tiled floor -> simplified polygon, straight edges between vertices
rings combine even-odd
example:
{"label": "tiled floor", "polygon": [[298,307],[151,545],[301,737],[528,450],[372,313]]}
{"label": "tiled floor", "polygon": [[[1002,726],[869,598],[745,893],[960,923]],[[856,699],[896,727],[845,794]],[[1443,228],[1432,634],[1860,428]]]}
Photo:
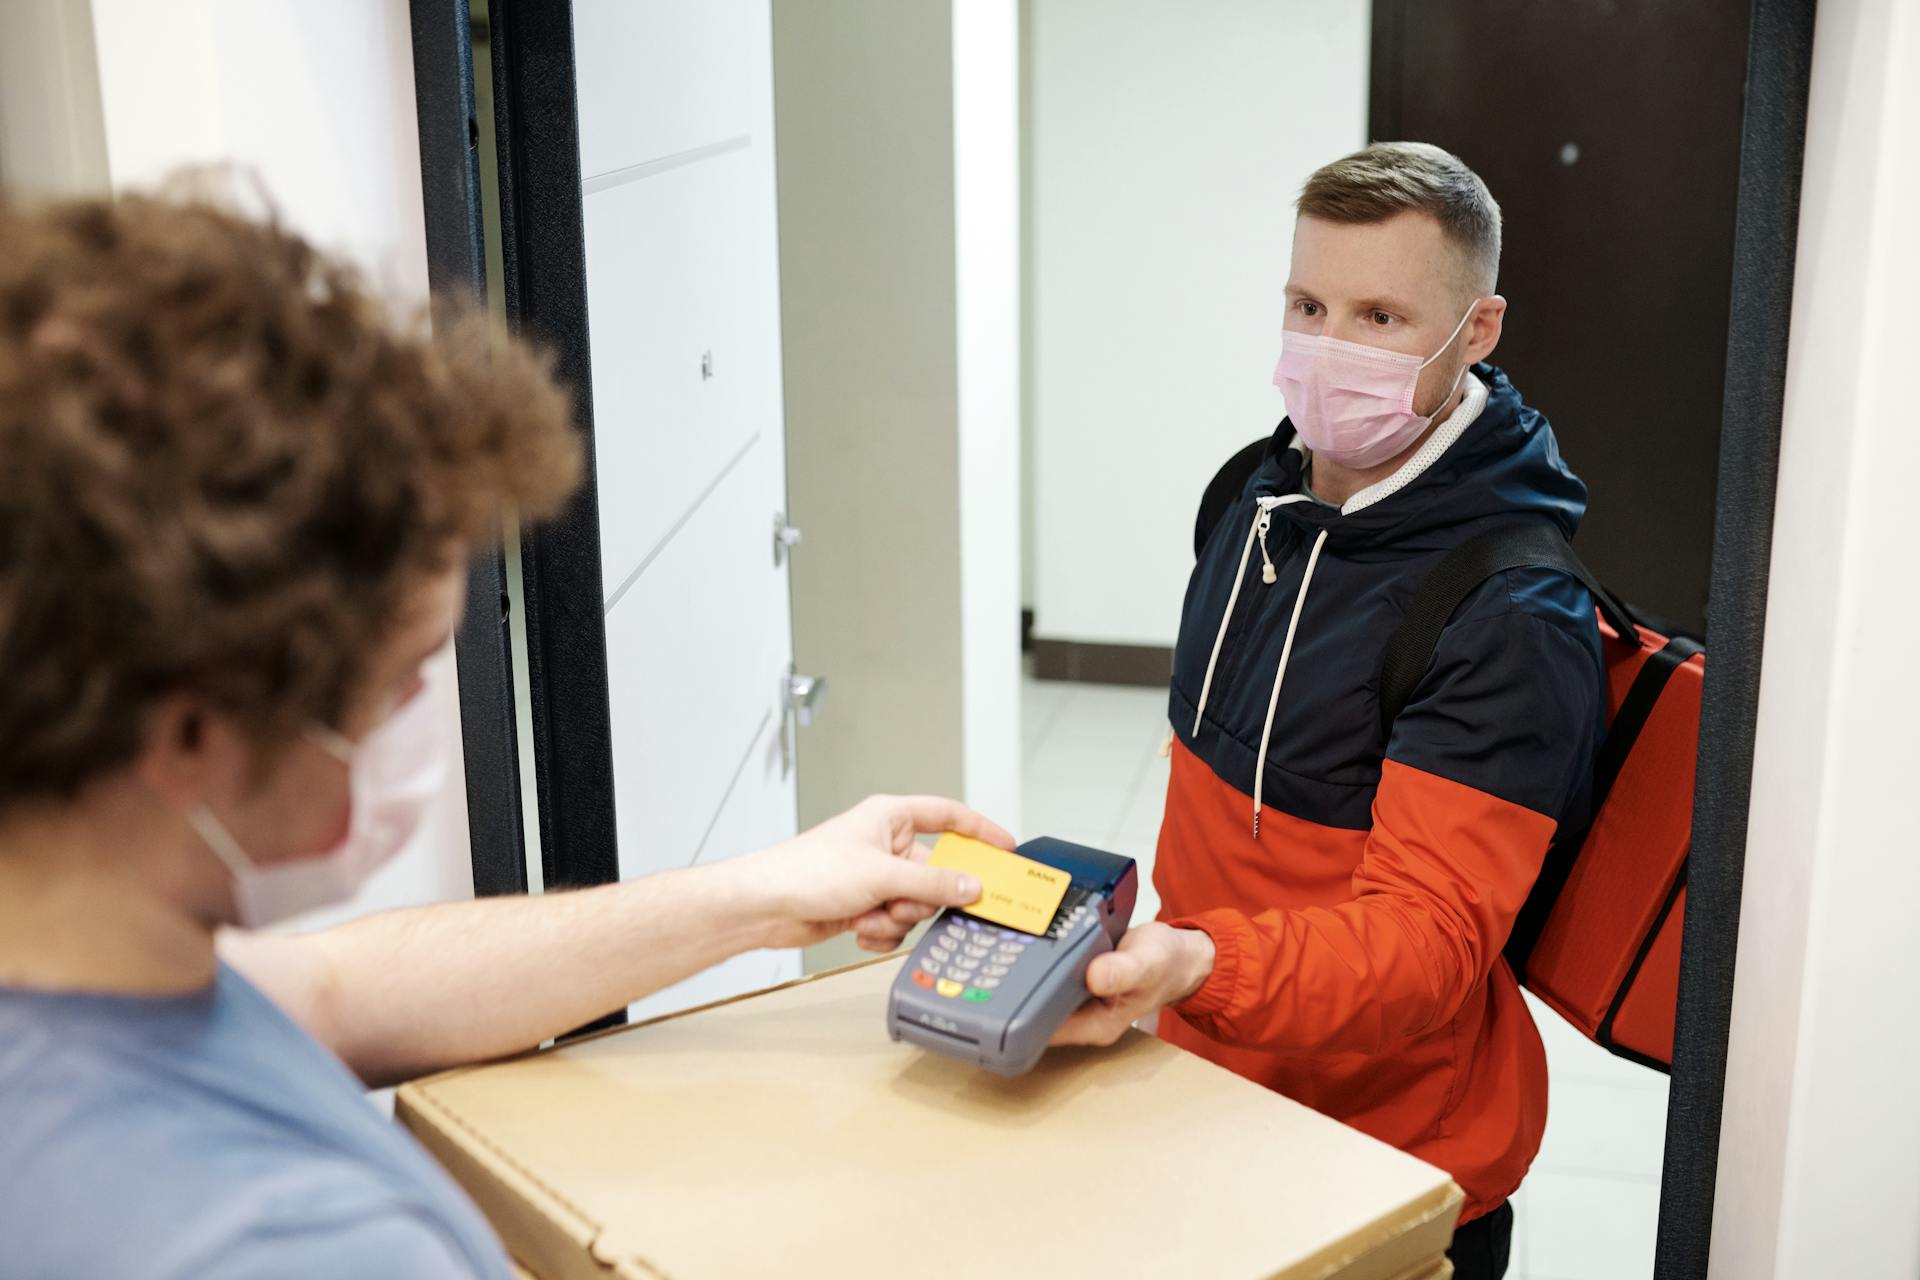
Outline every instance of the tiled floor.
{"label": "tiled floor", "polygon": [[[1608,1055],[1536,1003],[1535,1015],[1548,1051],[1552,1101],[1543,1152],[1515,1200],[1516,1229],[1511,1280],[1629,1280],[1651,1276],[1667,1089],[1665,1076]],[[1167,732],[1166,697],[1162,691],[1028,681],[1024,691],[1024,836],[1050,835],[1128,854],[1142,862],[1143,892],[1136,919],[1150,919],[1157,909],[1148,880],[1167,778],[1167,764],[1157,754]]]}

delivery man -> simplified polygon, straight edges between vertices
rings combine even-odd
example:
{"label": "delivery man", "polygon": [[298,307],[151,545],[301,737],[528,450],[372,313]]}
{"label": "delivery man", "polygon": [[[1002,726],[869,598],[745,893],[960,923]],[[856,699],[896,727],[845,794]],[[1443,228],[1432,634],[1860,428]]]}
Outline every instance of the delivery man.
{"label": "delivery man", "polygon": [[421,672],[459,618],[468,547],[491,536],[508,508],[534,518],[557,510],[582,469],[566,401],[532,350],[490,342],[484,323],[395,326],[355,276],[285,231],[202,206],[130,198],[0,214],[0,985],[0,1273],[23,1280],[87,1277],[509,1277],[507,1257],[475,1209],[411,1140],[368,1106],[361,1087],[524,1049],[741,951],[807,945],[851,928],[868,949],[891,950],[918,919],[977,897],[978,885],[914,859],[914,833],[958,830],[1010,847],[1008,834],[948,800],[877,798],[781,846],[722,863],[587,891],[399,911],[307,937],[234,932],[343,898],[409,837],[444,773]]}
{"label": "delivery man", "polygon": [[1164,910],[1089,969],[1093,1002],[1060,1030],[1059,1043],[1105,1043],[1156,1010],[1162,1036],[1449,1171],[1468,1196],[1453,1256],[1462,1278],[1503,1274],[1513,1220],[1507,1203],[1540,1146],[1547,1106],[1545,1051],[1501,950],[1558,827],[1585,822],[1594,756],[1604,731],[1603,673],[1592,600],[1580,584],[1554,571],[1519,569],[1493,577],[1454,614],[1408,707],[1383,735],[1377,695],[1383,647],[1427,569],[1458,543],[1501,524],[1539,520],[1573,536],[1587,491],[1561,459],[1550,425],[1486,359],[1498,344],[1506,302],[1496,294],[1500,212],[1482,181],[1452,154],[1421,144],[1376,144],[1313,173],[1299,199],[1277,382],[1288,409],[1255,476],[1206,537],[1186,595],[1171,692],[1173,761],[1154,878]]}

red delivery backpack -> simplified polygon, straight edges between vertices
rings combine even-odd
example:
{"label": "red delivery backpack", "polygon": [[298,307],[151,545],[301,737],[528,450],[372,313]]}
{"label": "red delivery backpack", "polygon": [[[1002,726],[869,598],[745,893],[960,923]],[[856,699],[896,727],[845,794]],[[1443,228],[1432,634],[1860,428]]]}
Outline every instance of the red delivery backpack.
{"label": "red delivery backpack", "polygon": [[1429,666],[1442,631],[1460,604],[1494,573],[1537,566],[1567,573],[1585,585],[1597,601],[1608,687],[1608,732],[1596,762],[1590,821],[1584,829],[1558,832],[1504,950],[1520,982],[1585,1034],[1615,1054],[1664,1071],[1671,1066],[1699,723],[1705,658],[1699,643],[1682,637],[1668,638],[1637,624],[1628,610],[1600,585],[1556,528],[1535,520],[1478,536],[1449,552],[1423,580],[1386,649],[1380,683],[1383,726],[1388,732]]}

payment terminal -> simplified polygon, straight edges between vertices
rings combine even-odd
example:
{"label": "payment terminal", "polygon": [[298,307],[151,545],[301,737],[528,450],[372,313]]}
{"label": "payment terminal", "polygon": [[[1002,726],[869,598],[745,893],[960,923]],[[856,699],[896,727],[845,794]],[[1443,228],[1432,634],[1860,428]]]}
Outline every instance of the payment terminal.
{"label": "payment terminal", "polygon": [[1072,882],[1043,936],[1003,927],[953,907],[945,910],[932,923],[897,976],[889,996],[888,1025],[890,1036],[1012,1077],[1034,1067],[1057,1027],[1089,997],[1083,980],[1090,960],[1114,948],[1128,928],[1137,897],[1138,873],[1133,859],[1049,838],[1039,838],[1018,846],[1019,855],[1069,873]]}

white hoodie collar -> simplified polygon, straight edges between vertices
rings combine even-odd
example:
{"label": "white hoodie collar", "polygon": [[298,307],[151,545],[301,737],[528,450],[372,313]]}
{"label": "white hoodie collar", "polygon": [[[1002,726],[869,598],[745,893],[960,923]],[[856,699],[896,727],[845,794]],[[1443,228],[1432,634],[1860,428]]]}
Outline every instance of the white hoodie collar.
{"label": "white hoodie collar", "polygon": [[[1489,397],[1489,388],[1469,370],[1464,376],[1465,394],[1453,413],[1401,467],[1391,475],[1355,493],[1340,509],[1342,516],[1353,514],[1381,501],[1404,488],[1433,466],[1459,439],[1485,408]],[[1333,505],[1316,496],[1307,484],[1303,467],[1300,493],[1323,505]],[[1297,433],[1290,447],[1304,454],[1306,450]]]}

